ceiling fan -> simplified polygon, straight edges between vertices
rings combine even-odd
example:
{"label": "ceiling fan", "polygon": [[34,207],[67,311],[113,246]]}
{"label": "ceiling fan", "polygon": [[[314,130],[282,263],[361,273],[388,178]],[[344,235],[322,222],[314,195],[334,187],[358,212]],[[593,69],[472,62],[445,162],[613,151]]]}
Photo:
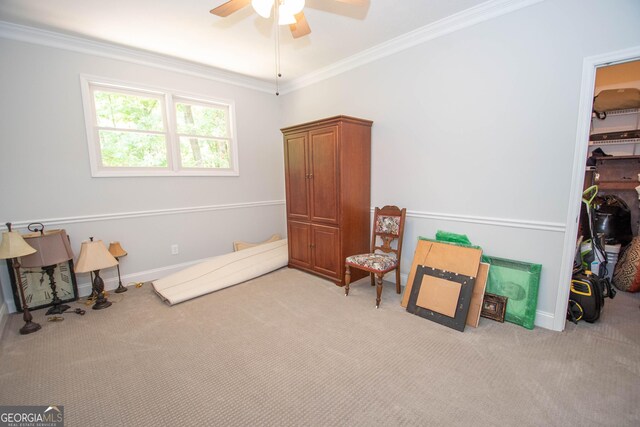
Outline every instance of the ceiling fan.
{"label": "ceiling fan", "polygon": [[[272,9],[275,9],[275,16],[277,17],[279,25],[289,25],[292,34],[295,39],[309,34],[311,30],[304,14],[303,9],[305,4],[305,0],[228,0],[219,6],[211,10],[210,13],[222,17],[226,17],[251,3],[255,11],[261,16],[269,19]],[[335,0],[340,2],[358,5],[366,4],[369,0]]]}

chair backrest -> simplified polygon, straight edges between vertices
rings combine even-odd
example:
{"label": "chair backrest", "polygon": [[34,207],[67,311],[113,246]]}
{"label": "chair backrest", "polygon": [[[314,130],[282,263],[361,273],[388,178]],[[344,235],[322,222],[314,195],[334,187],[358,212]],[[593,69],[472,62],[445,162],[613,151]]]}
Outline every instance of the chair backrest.
{"label": "chair backrest", "polygon": [[[371,247],[371,252],[373,253],[379,250],[385,253],[394,253],[399,262],[401,256],[402,244],[406,212],[406,208],[401,209],[396,206],[391,206],[387,205],[382,208],[375,208],[372,240]],[[396,246],[392,248],[392,243],[397,240]],[[381,246],[377,245],[379,238],[381,242]]]}

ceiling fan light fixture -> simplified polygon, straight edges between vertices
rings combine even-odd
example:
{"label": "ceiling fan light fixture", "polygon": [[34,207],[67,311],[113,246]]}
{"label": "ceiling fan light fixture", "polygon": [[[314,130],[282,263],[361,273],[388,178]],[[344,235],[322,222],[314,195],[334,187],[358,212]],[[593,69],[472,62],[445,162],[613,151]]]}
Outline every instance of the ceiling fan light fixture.
{"label": "ceiling fan light fixture", "polygon": [[278,25],[291,25],[296,24],[296,20],[295,15],[301,12],[305,5],[305,0],[276,0],[280,2],[278,6]]}
{"label": "ceiling fan light fixture", "polygon": [[279,14],[278,23],[280,25],[292,25],[296,23],[296,19],[295,19],[294,15],[286,13],[285,13],[281,10]]}
{"label": "ceiling fan light fixture", "polygon": [[252,0],[251,2],[252,6],[256,12],[261,16],[265,18],[269,18],[271,14],[271,11],[274,5],[274,0]]}
{"label": "ceiling fan light fixture", "polygon": [[286,14],[294,15],[300,13],[303,9],[305,5],[305,0],[283,0],[280,6],[280,10],[286,11]]}

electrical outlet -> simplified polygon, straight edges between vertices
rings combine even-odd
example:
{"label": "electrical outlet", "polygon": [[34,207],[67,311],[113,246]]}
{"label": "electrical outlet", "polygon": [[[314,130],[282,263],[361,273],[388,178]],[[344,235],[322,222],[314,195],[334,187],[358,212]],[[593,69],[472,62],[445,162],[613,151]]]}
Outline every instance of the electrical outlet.
{"label": "electrical outlet", "polygon": [[179,252],[179,248],[177,244],[173,244],[172,246],[171,244],[171,254],[173,255],[177,255]]}

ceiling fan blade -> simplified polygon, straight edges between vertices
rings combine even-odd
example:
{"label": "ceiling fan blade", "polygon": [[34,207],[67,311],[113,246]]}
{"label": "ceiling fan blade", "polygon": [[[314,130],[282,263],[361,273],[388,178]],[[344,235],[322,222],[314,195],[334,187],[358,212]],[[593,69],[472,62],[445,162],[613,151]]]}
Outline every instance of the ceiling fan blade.
{"label": "ceiling fan blade", "polygon": [[294,38],[298,38],[310,34],[311,30],[304,14],[304,12],[300,12],[294,16],[297,23],[289,25],[292,34]]}
{"label": "ceiling fan blade", "polygon": [[226,17],[231,14],[235,12],[248,5],[252,0],[230,0],[211,10],[210,9],[210,13],[222,17]]}
{"label": "ceiling fan blade", "polygon": [[363,6],[369,3],[369,0],[335,0],[337,1],[350,4],[361,6]]}

